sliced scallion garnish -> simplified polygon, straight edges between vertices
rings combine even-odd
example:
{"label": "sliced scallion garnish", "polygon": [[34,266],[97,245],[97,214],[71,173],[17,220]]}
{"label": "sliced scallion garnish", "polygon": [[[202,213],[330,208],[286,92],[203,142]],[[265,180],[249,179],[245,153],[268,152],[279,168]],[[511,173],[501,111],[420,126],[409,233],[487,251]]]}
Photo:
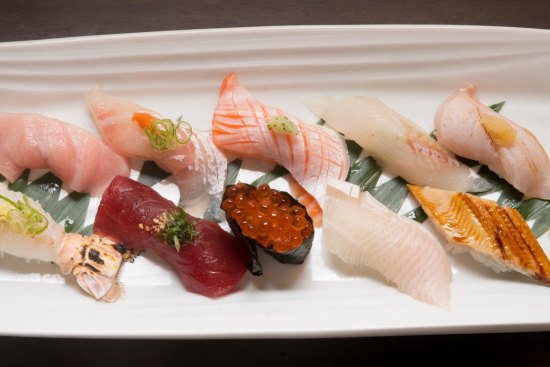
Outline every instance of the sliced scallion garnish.
{"label": "sliced scallion garnish", "polygon": [[26,195],[23,195],[23,201],[19,201],[15,202],[8,198],[0,194],[0,198],[12,206],[14,208],[0,215],[0,223],[7,225],[9,229],[18,233],[23,233],[29,235],[38,235],[47,229],[48,225],[48,219],[30,204]]}

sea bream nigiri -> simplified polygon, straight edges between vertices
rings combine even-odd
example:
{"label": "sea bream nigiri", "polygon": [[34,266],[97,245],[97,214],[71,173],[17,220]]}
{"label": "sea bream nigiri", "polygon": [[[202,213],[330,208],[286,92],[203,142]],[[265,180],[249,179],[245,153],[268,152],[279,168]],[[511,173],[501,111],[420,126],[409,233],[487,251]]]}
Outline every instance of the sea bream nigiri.
{"label": "sea bream nigiri", "polygon": [[507,271],[516,271],[529,276],[542,282],[546,285],[550,285],[550,262],[531,230],[518,211],[512,208],[499,206],[496,202],[464,193],[459,193],[431,188],[409,185],[409,190],[419,202],[426,213],[439,231],[444,235],[451,245],[450,249],[456,252],[468,252],[478,261],[493,268],[496,272]]}
{"label": "sea bream nigiri", "polygon": [[489,184],[474,171],[470,168],[458,161],[452,153],[440,145],[416,124],[409,119],[395,112],[377,98],[368,96],[356,96],[339,99],[326,95],[307,99],[306,105],[310,110],[325,121],[327,125],[344,134],[346,138],[354,140],[364,149],[384,168],[412,183],[424,186],[429,186],[454,190],[476,192],[485,191],[490,188]]}
{"label": "sea bream nigiri", "polygon": [[106,238],[95,235],[85,236],[74,233],[65,233],[63,226],[55,222],[49,214],[45,212],[37,202],[20,193],[8,190],[4,185],[0,183],[0,252],[28,260],[34,260],[54,263],[58,265],[63,274],[73,274],[76,278],[78,284],[85,292],[100,300],[110,302],[117,300],[122,295],[122,287],[117,278],[121,265],[128,256],[125,247]]}
{"label": "sea bream nigiri", "polygon": [[26,168],[35,169],[50,169],[68,188],[76,191],[89,193],[93,196],[100,196],[115,175],[130,175],[130,166],[128,160],[111,149],[98,138],[91,133],[76,126],[38,114],[14,113],[0,113],[0,173],[11,182],[15,181]]}
{"label": "sea bream nigiri", "polygon": [[[199,197],[206,191],[220,203],[224,188],[227,166],[226,158],[213,143],[209,133],[186,129],[182,132],[183,136],[176,129],[179,123],[165,118],[153,111],[133,102],[107,94],[98,89],[92,89],[87,96],[88,107],[107,144],[114,150],[125,157],[132,157],[153,161],[166,171],[174,174],[180,193],[180,200],[185,203]],[[190,124],[182,122],[188,129]]]}
{"label": "sea bream nigiri", "polygon": [[464,84],[440,105],[435,116],[436,136],[441,144],[456,154],[485,164],[493,171],[527,196],[545,199],[550,199],[550,160],[542,145],[532,133],[484,105],[477,99],[475,86],[471,84]]}
{"label": "sea bream nigiri", "polygon": [[344,140],[337,132],[322,126],[304,123],[301,119],[278,108],[265,105],[252,96],[240,83],[235,74],[230,74],[223,80],[219,99],[213,116],[212,133],[214,143],[220,148],[237,154],[242,157],[250,157],[275,162],[287,169],[300,185],[322,205],[324,198],[326,182],[329,178],[343,179],[347,176],[349,167],[349,158]]}
{"label": "sea bream nigiri", "polygon": [[419,300],[446,308],[450,306],[450,283],[452,275],[449,260],[444,250],[432,234],[420,224],[396,214],[380,203],[367,192],[360,192],[359,186],[343,181],[330,180],[327,187],[327,195],[324,210],[323,242],[327,249],[345,262],[353,265],[370,267],[378,271],[402,291]]}

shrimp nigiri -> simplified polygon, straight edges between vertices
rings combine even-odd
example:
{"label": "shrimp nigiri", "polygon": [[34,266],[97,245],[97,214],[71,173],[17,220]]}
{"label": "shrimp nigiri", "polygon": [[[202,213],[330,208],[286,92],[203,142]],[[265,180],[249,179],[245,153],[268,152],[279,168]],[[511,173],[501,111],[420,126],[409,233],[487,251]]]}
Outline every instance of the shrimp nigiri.
{"label": "shrimp nigiri", "polygon": [[306,102],[307,107],[314,113],[325,120],[327,125],[344,134],[346,138],[354,140],[384,167],[393,173],[400,176],[409,182],[424,186],[429,186],[460,191],[480,192],[490,189],[490,185],[470,168],[458,161],[456,157],[431,137],[411,120],[395,112],[375,97],[361,96],[348,97],[340,100],[327,96],[309,98]]}
{"label": "shrimp nigiri", "polygon": [[476,87],[471,84],[466,84],[459,88],[446,100],[440,106],[435,117],[436,135],[441,144],[458,155],[484,163],[493,171],[527,196],[550,199],[550,160],[542,145],[532,133],[484,105],[476,98]]}
{"label": "shrimp nigiri", "polygon": [[395,284],[402,291],[419,300],[443,307],[448,309],[450,302],[451,269],[449,260],[444,250],[432,234],[418,223],[400,216],[381,204],[367,192],[360,192],[359,186],[342,181],[331,180],[328,185],[326,202],[324,208],[323,241],[328,250],[349,264],[374,268]]}
{"label": "shrimp nigiri", "polygon": [[97,299],[108,302],[112,302],[118,299],[122,293],[122,288],[117,278],[121,266],[128,255],[124,246],[113,242],[106,238],[95,235],[85,236],[74,233],[65,233],[63,226],[55,222],[48,213],[43,210],[39,204],[21,193],[10,191],[2,184],[0,188],[0,252],[29,260],[35,260],[56,263],[63,274],[73,274],[76,278],[78,284],[83,290]]}
{"label": "shrimp nigiri", "polygon": [[11,182],[15,181],[22,173],[25,168],[38,169],[49,168],[69,188],[76,191],[89,193],[93,196],[100,196],[114,176],[121,175],[129,176],[130,170],[129,162],[123,157],[117,154],[94,135],[82,129],[55,119],[37,114],[0,113],[0,173]]}
{"label": "shrimp nigiri", "polygon": [[325,127],[302,122],[299,118],[277,108],[266,106],[253,97],[240,83],[235,74],[229,74],[223,81],[221,92],[213,117],[212,132],[214,142],[218,147],[245,157],[250,157],[275,162],[285,167],[301,186],[322,205],[324,199],[326,183],[330,178],[345,179],[349,168],[349,159],[344,139],[336,132]]}
{"label": "shrimp nigiri", "polygon": [[88,106],[94,119],[106,142],[114,150],[125,157],[134,157],[146,160],[152,160],[166,171],[174,174],[180,193],[180,201],[185,202],[195,199],[203,194],[207,190],[211,197],[217,198],[219,207],[223,193],[227,167],[227,159],[213,143],[209,134],[197,131],[191,131],[188,142],[181,144],[176,143],[172,148],[161,151],[153,147],[150,140],[146,134],[145,127],[150,123],[168,121],[155,112],[130,101],[103,93],[98,89],[92,89],[87,96]]}

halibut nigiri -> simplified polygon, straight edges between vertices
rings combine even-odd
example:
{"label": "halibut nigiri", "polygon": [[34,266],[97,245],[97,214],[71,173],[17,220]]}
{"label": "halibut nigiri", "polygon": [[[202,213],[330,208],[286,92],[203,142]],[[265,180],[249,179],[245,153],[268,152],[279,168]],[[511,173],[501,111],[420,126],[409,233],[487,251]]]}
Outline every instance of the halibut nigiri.
{"label": "halibut nigiri", "polygon": [[361,96],[350,97],[339,100],[327,95],[308,99],[305,104],[314,113],[325,121],[327,125],[344,134],[346,138],[354,140],[364,149],[375,158],[380,165],[411,183],[460,191],[480,192],[490,189],[490,185],[470,168],[459,162],[453,154],[439,144],[411,120],[395,112],[375,97]]}
{"label": "halibut nigiri", "polygon": [[109,184],[113,177],[120,175],[128,176],[130,172],[129,162],[106,145],[99,139],[88,131],[52,118],[37,114],[0,113],[0,173],[12,183],[23,173],[25,168],[36,169],[50,169],[69,188],[76,191],[89,193],[93,196],[99,196]]}
{"label": "halibut nigiri", "polygon": [[536,279],[550,286],[550,262],[527,224],[515,209],[508,207],[500,207],[496,202],[464,193],[459,193],[419,186],[409,185],[409,190],[419,202],[424,210],[436,227],[447,239],[451,244],[451,249],[457,252],[468,252],[478,261],[493,268],[496,272],[507,271],[516,271]]}
{"label": "halibut nigiri", "polygon": [[237,154],[242,157],[250,157],[275,162],[285,167],[301,186],[322,205],[324,200],[326,181],[331,178],[346,179],[349,167],[349,158],[344,140],[337,132],[322,126],[304,123],[297,117],[277,108],[266,106],[251,95],[240,83],[235,74],[230,74],[223,80],[220,96],[213,116],[212,131],[214,143],[220,148]]}
{"label": "halibut nigiri", "polygon": [[452,277],[450,263],[445,252],[433,235],[420,224],[396,214],[380,203],[367,192],[360,192],[360,187],[343,181],[330,180],[327,186],[327,195],[324,210],[323,242],[327,249],[345,262],[353,265],[370,267],[378,271],[402,291],[419,300],[446,308],[450,306],[450,282]]}
{"label": "halibut nigiri", "polygon": [[484,105],[476,98],[476,87],[471,84],[466,84],[459,88],[446,100],[440,105],[435,117],[435,123],[438,141],[456,154],[485,164],[493,171],[527,196],[550,199],[550,160],[542,145],[532,133]]}
{"label": "halibut nigiri", "polygon": [[[207,191],[210,195],[218,200],[217,207],[221,202],[227,168],[227,162],[226,158],[213,143],[208,133],[192,130],[183,132],[187,136],[179,136],[180,132],[176,132],[170,136],[162,134],[167,130],[174,129],[178,123],[164,118],[157,113],[133,102],[107,94],[98,89],[92,89],[87,96],[88,107],[94,119],[106,142],[113,150],[126,157],[133,157],[153,161],[166,171],[174,174],[180,193],[180,200],[184,202],[195,199]],[[147,128],[153,124],[158,124],[158,134],[147,136]]]}

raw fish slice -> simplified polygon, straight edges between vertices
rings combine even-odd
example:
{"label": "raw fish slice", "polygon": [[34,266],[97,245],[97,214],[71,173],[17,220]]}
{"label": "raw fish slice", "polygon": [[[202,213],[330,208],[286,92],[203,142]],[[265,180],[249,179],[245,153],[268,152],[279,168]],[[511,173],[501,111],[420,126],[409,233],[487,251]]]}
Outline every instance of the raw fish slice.
{"label": "raw fish slice", "polygon": [[301,204],[305,207],[307,212],[312,219],[316,228],[322,227],[322,221],[323,213],[322,209],[319,205],[314,197],[312,196],[301,186],[298,183],[292,176],[288,176],[289,178],[289,186],[291,195]]}
{"label": "raw fish slice", "polygon": [[459,88],[446,100],[439,107],[435,117],[435,123],[438,141],[456,154],[485,164],[493,171],[506,180],[525,195],[545,199],[550,199],[550,160],[544,149],[535,136],[530,132],[479,102],[476,95],[476,87],[471,84],[466,84]]}
{"label": "raw fish slice", "polygon": [[354,140],[380,163],[385,168],[400,176],[409,182],[420,185],[451,189],[457,191],[468,191],[475,192],[488,190],[490,186],[470,168],[459,162],[454,155],[441,146],[418,126],[410,120],[392,110],[375,97],[361,96],[350,97],[339,100],[328,96],[310,98],[306,103],[307,107],[314,113],[325,121],[327,125],[344,134],[346,138]]}
{"label": "raw fish slice", "polygon": [[[97,299],[109,302],[117,300],[122,294],[123,289],[117,278],[121,266],[128,254],[123,246],[96,235],[84,236],[74,233],[65,233],[63,226],[55,222],[49,214],[36,202],[20,193],[8,190],[4,185],[0,183],[0,253],[5,253],[28,260],[35,260],[54,263],[58,265],[64,275],[73,274],[82,289]],[[34,210],[33,219],[40,217],[42,225],[39,229],[31,225],[28,214]],[[25,215],[14,206],[18,202],[25,207]]]}
{"label": "raw fish slice", "polygon": [[148,113],[162,119],[157,113],[133,102],[109,95],[98,89],[92,89],[87,96],[88,106],[94,119],[106,142],[113,149],[123,156],[155,161],[161,168],[175,176],[180,192],[180,200],[186,202],[198,198],[206,191],[213,197],[217,198],[217,207],[221,202],[221,198],[224,188],[227,166],[227,159],[212,142],[210,134],[194,130],[189,143],[177,145],[175,148],[161,152],[154,150],[142,127],[133,118],[135,112]]}
{"label": "raw fish slice", "polygon": [[232,291],[246,272],[246,265],[248,255],[238,241],[216,223],[186,215],[187,219],[192,223],[195,234],[191,241],[182,241],[178,250],[172,245],[167,244],[154,229],[161,221],[164,214],[178,211],[178,206],[164,198],[151,188],[128,178],[119,176],[114,179],[103,195],[95,220],[94,233],[109,237],[117,241],[123,241],[128,248],[139,250],[151,249],[174,269],[185,287],[190,291],[210,297],[219,297]]}
{"label": "raw fish slice", "polygon": [[26,168],[35,169],[50,169],[66,186],[75,191],[89,193],[93,196],[100,196],[115,175],[129,175],[130,171],[129,161],[113,151],[99,139],[90,133],[78,127],[38,114],[28,114],[0,113],[0,173],[7,178],[9,182],[14,182]]}
{"label": "raw fish slice", "polygon": [[494,201],[483,199],[467,194],[409,185],[409,189],[440,232],[450,241],[453,250],[460,252],[467,251],[478,261],[493,268],[496,272],[505,271],[516,271],[542,281],[545,285],[550,285],[550,262],[527,224],[515,209],[507,207],[501,207]]}
{"label": "raw fish slice", "polygon": [[[249,157],[276,162],[287,169],[301,186],[309,193],[322,205],[324,200],[326,181],[331,178],[345,179],[349,168],[349,159],[343,138],[333,130],[321,126],[304,123],[297,117],[277,108],[267,106],[258,101],[241,85],[235,74],[229,74],[223,81],[221,92],[213,117],[212,128],[214,142],[218,147],[237,154],[242,157]],[[270,130],[268,126],[269,120],[277,116],[285,117],[298,127],[298,134],[279,134]]]}
{"label": "raw fish slice", "polygon": [[342,181],[330,180],[327,189],[327,195],[324,211],[323,241],[328,250],[349,264],[373,268],[382,274],[402,291],[422,301],[449,309],[450,304],[450,283],[452,275],[448,257],[433,235],[418,223],[399,216],[381,204],[367,192],[361,192],[358,186]]}

